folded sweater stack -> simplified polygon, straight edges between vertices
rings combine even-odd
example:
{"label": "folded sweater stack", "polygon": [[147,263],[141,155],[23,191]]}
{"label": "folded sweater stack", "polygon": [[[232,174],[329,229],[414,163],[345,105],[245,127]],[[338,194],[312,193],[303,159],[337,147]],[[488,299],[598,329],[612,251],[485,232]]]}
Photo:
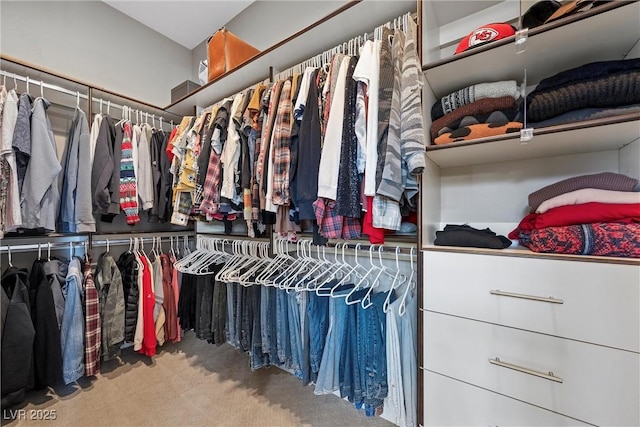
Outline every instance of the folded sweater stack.
{"label": "folded sweater stack", "polygon": [[431,137],[434,144],[443,144],[503,134],[511,132],[516,132],[522,127],[520,114],[517,104],[520,94],[516,81],[500,81],[496,82],[476,84],[454,92],[438,100],[433,106],[431,112],[432,120]]}
{"label": "folded sweater stack", "polygon": [[516,229],[509,234],[510,239],[519,239],[521,244],[536,252],[628,257],[640,257],[640,194],[638,186],[638,180],[621,174],[607,172],[599,174],[587,175],[570,178],[545,187],[529,195],[529,203],[532,213],[524,217]]}
{"label": "folded sweater stack", "polygon": [[536,128],[625,114],[640,112],[640,59],[608,61],[590,63],[579,67],[564,71],[541,81],[527,99],[527,118],[529,122],[528,126]]}

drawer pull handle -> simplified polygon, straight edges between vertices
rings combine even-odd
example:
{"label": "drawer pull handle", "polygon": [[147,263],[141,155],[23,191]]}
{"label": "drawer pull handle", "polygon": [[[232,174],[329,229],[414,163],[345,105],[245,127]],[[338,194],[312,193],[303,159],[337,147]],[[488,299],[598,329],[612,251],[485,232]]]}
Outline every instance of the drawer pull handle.
{"label": "drawer pull handle", "polygon": [[550,371],[547,373],[537,371],[509,363],[503,362],[497,357],[494,359],[489,359],[489,363],[502,367],[515,370],[521,372],[539,377],[552,381],[560,383],[564,383],[563,382],[562,378],[556,376]]}
{"label": "drawer pull handle", "polygon": [[521,294],[501,291],[499,290],[490,290],[490,294],[494,295],[525,299],[531,300],[551,303],[558,304],[563,304],[564,302],[563,300],[552,297],[542,297],[531,295]]}

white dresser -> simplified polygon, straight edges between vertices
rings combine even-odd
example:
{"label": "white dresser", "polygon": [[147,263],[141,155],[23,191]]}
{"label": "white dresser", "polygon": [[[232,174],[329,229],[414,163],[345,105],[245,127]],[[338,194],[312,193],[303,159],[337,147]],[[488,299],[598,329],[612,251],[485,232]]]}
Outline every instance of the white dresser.
{"label": "white dresser", "polygon": [[[422,180],[422,301],[421,314],[422,330],[421,365],[424,425],[452,426],[467,425],[579,425],[640,426],[640,260],[608,257],[538,254],[517,246],[502,250],[434,246],[435,232],[448,224],[468,224],[476,228],[487,228],[506,236],[527,212],[527,195],[542,187],[573,176],[610,171],[640,179],[640,117],[636,114],[612,119],[534,129],[531,141],[521,141],[518,134],[428,148],[428,166]],[[514,37],[452,57],[456,41],[483,24],[518,20],[520,2],[422,1],[424,92],[425,116],[430,127],[430,106],[442,96],[472,84],[511,79],[523,83],[530,92],[541,79],[588,62],[640,57],[640,2],[614,2],[576,19],[563,20],[529,31],[522,45],[526,51],[517,55]],[[522,2],[523,11],[536,2]]]}

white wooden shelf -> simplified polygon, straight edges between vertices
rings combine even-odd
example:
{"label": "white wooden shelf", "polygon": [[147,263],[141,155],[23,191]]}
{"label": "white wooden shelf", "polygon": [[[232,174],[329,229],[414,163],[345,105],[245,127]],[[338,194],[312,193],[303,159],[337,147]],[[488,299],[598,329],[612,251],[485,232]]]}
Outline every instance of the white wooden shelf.
{"label": "white wooden shelf", "polygon": [[630,114],[609,118],[578,122],[570,124],[534,129],[534,138],[524,145],[520,141],[520,134],[516,133],[495,137],[485,138],[442,145],[431,145],[427,147],[427,157],[442,168],[448,168],[547,157],[612,150],[622,148],[640,137],[640,114]]}
{"label": "white wooden shelf", "polygon": [[282,71],[364,33],[372,33],[374,28],[408,12],[415,12],[418,4],[414,1],[401,0],[387,1],[363,0],[359,1],[351,1],[333,13],[260,53],[240,66],[203,86],[189,95],[166,107],[168,111],[182,115],[193,115],[195,106],[205,107],[268,78],[270,66],[277,72]]}
{"label": "white wooden shelf", "polygon": [[514,246],[504,249],[494,249],[465,247],[443,246],[432,245],[424,245],[422,249],[426,252],[439,252],[460,253],[514,257],[525,258],[550,259],[558,260],[588,262],[593,262],[609,264],[619,264],[640,266],[640,258],[609,257],[605,256],[578,255],[551,253],[540,253],[534,252],[525,247],[519,246]]}
{"label": "white wooden shelf", "polygon": [[542,79],[579,65],[596,61],[621,60],[640,39],[640,2],[636,1],[631,3],[615,1],[586,12],[534,28],[529,33],[525,52],[517,55],[513,36],[482,46],[452,57],[426,64],[423,68],[428,82],[436,97],[440,98],[452,92],[477,83],[510,80],[523,81],[525,68],[527,72],[527,85],[536,84]]}

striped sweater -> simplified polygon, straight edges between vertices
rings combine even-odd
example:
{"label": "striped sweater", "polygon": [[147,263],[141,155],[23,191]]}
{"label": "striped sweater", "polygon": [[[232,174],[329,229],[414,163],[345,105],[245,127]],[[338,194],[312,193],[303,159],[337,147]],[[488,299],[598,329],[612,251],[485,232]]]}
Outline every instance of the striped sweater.
{"label": "striped sweater", "polygon": [[121,150],[120,179],[120,205],[126,216],[127,225],[133,225],[139,222],[137,195],[137,186],[134,166],[131,124],[126,121],[123,126],[124,132]]}

